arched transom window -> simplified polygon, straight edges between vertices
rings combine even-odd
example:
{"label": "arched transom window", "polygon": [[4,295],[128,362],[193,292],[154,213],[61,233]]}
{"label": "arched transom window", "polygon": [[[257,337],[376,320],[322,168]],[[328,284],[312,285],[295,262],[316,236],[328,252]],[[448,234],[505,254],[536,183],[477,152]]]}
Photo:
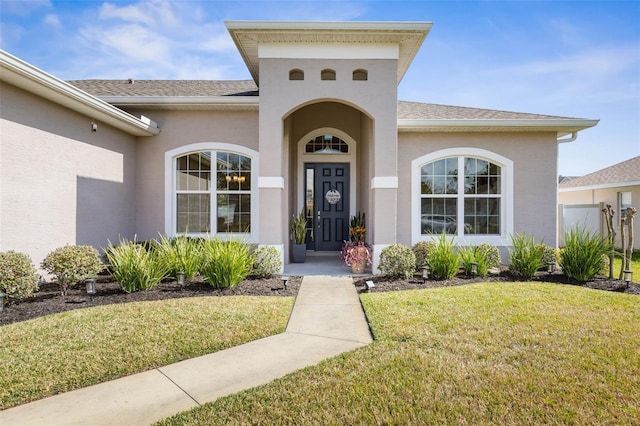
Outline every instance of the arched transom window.
{"label": "arched transom window", "polygon": [[174,209],[175,231],[179,233],[199,234],[204,233],[251,233],[252,158],[238,153],[222,151],[197,151],[175,157],[175,176]]}
{"label": "arched transom window", "polygon": [[349,146],[345,141],[338,137],[333,135],[328,134],[318,136],[313,139],[309,140],[305,146],[305,153],[326,154],[345,154],[349,153]]}

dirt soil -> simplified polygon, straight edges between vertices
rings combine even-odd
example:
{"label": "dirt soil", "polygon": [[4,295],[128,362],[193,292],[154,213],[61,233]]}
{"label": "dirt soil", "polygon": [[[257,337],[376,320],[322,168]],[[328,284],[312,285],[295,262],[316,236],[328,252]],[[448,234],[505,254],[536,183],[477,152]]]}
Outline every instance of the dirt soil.
{"label": "dirt soil", "polygon": [[[62,297],[58,283],[47,283],[41,285],[38,292],[32,297],[22,301],[11,301],[0,314],[0,326],[51,314],[92,306],[139,301],[160,300],[173,298],[213,296],[220,297],[235,295],[266,296],[280,297],[285,296],[296,297],[303,277],[291,276],[285,289],[279,275],[268,279],[246,279],[234,288],[214,288],[205,281],[199,278],[188,280],[182,291],[174,280],[167,280],[150,290],[131,293],[124,292],[119,285],[109,277],[100,277],[95,284],[97,292],[91,299],[86,293],[84,286],[69,289],[66,297]],[[504,269],[497,273],[484,277],[468,277],[461,274],[450,280],[423,280],[417,277],[406,279],[394,279],[384,276],[359,277],[353,280],[359,293],[366,292],[379,292],[454,286],[487,281],[519,281],[508,270]],[[549,274],[545,272],[539,272],[533,281],[543,281],[582,286],[594,289],[620,292],[630,294],[640,295],[640,285],[635,283],[628,285],[622,280],[610,280],[604,277],[600,277],[585,283],[574,282],[561,273]],[[375,287],[367,289],[365,284],[367,280],[373,280]]]}

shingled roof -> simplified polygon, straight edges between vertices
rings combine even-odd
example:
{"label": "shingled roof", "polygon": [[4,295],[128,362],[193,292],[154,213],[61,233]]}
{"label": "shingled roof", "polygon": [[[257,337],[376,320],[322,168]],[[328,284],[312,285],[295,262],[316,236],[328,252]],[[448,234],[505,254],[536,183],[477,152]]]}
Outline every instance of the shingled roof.
{"label": "shingled roof", "polygon": [[119,97],[123,96],[138,97],[189,97],[200,96],[204,97],[233,96],[258,96],[258,88],[252,80],[139,80],[130,79],[126,80],[73,80],[67,82],[96,97]]}
{"label": "shingled roof", "polygon": [[578,178],[572,179],[559,185],[560,189],[616,185],[617,186],[625,186],[631,184],[635,184],[640,185],[640,155],[633,158]]}
{"label": "shingled roof", "polygon": [[[75,80],[67,82],[99,98],[124,97],[214,97],[259,96],[259,89],[252,80],[85,80]],[[398,101],[398,118],[409,120],[416,119],[420,120],[443,119],[451,120],[462,119],[511,120],[528,120],[567,119],[563,117],[485,109],[443,105],[416,102]]]}

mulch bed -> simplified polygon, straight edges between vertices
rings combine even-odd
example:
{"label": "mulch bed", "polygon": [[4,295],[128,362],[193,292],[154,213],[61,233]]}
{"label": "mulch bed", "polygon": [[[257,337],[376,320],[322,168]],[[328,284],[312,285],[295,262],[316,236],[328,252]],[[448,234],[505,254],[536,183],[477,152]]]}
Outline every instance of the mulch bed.
{"label": "mulch bed", "polygon": [[[162,300],[175,298],[213,296],[221,297],[236,295],[259,296],[296,296],[303,277],[291,276],[285,289],[279,275],[267,279],[246,279],[235,288],[214,288],[205,281],[199,278],[188,280],[182,291],[174,280],[166,280],[151,290],[128,293],[124,292],[119,285],[109,277],[100,277],[96,284],[97,294],[92,298],[87,295],[84,286],[69,289],[66,297],[62,298],[58,283],[46,283],[41,285],[38,292],[32,297],[21,301],[12,301],[0,315],[0,325],[8,324],[47,315],[91,306],[140,301]],[[359,294],[366,291],[377,292],[456,286],[479,282],[496,281],[510,282],[520,280],[505,269],[485,277],[467,277],[463,273],[450,280],[437,281],[432,279],[425,281],[416,277],[408,279],[393,279],[380,275],[353,279]],[[632,283],[628,286],[624,281],[598,277],[591,281],[584,283],[577,282],[567,278],[564,274],[540,272],[533,280],[583,286],[588,288],[640,295],[640,284]],[[368,280],[374,281],[375,287],[368,289],[364,283]]]}

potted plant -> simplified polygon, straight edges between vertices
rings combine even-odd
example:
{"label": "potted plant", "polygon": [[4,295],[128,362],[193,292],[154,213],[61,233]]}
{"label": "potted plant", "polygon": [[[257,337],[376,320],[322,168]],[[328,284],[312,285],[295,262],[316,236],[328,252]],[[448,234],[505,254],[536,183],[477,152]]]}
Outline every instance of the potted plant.
{"label": "potted plant", "polygon": [[359,212],[351,218],[349,230],[350,241],[345,241],[342,248],[340,255],[346,265],[352,267],[352,272],[359,274],[363,273],[366,266],[372,264],[371,253],[369,246],[365,243],[366,231],[365,213]]}
{"label": "potted plant", "polygon": [[291,239],[293,243],[292,248],[292,259],[294,263],[304,263],[306,256],[306,243],[307,221],[303,210],[298,214],[292,216],[290,223],[290,231]]}
{"label": "potted plant", "polygon": [[345,241],[340,254],[341,258],[347,266],[351,266],[353,274],[362,274],[366,266],[372,264],[371,250],[367,244],[361,241],[359,242]]}

